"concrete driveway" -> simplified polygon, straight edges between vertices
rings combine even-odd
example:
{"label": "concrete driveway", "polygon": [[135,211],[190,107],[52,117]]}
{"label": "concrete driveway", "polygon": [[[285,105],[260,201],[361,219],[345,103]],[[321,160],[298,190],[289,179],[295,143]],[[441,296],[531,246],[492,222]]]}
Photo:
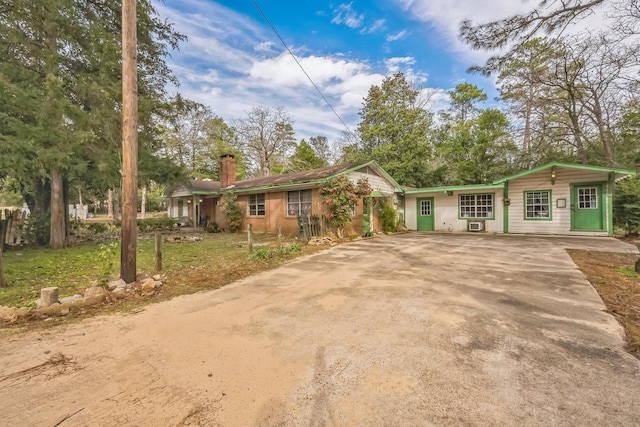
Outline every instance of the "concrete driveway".
{"label": "concrete driveway", "polygon": [[[462,425],[526,425],[563,426],[640,425],[640,362],[623,351],[623,331],[566,253],[565,247],[636,252],[635,248],[612,239],[544,238],[501,236],[408,233],[342,245],[219,290],[174,299],[132,315],[95,318],[66,329],[5,338],[0,348],[0,425],[52,425],[64,418],[64,425],[395,426]],[[64,354],[73,364],[46,365],[52,354]]]}

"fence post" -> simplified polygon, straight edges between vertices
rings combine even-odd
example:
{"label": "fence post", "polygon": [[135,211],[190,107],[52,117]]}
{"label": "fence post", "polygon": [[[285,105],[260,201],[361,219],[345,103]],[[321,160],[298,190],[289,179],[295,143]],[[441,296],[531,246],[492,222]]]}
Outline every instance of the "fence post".
{"label": "fence post", "polygon": [[155,268],[158,272],[162,271],[162,236],[160,231],[156,231],[155,234]]}
{"label": "fence post", "polygon": [[8,287],[8,282],[4,274],[3,260],[4,244],[5,221],[0,219],[0,240],[1,238],[0,245],[0,288],[4,288]]}
{"label": "fence post", "polygon": [[249,253],[252,253],[253,251],[252,231],[252,225],[250,222],[248,225],[248,243]]}
{"label": "fence post", "polygon": [[282,247],[282,239],[281,230],[281,226],[279,223],[277,226],[277,245],[278,249],[281,249]]}

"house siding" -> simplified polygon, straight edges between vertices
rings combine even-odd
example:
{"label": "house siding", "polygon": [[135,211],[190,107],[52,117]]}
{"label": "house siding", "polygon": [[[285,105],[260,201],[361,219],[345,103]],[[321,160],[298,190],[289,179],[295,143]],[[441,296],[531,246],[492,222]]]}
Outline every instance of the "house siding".
{"label": "house siding", "polygon": [[[509,233],[565,234],[588,236],[604,236],[608,234],[607,228],[610,221],[609,214],[610,210],[608,205],[610,201],[607,195],[612,189],[608,188],[608,174],[604,172],[564,168],[558,167],[556,171],[555,183],[551,184],[551,169],[546,169],[508,181],[509,195],[511,202],[509,210]],[[602,183],[602,201],[605,212],[604,231],[571,231],[571,185],[580,183]],[[551,190],[551,220],[525,220],[524,192],[535,190]],[[557,199],[566,199],[566,208],[557,208]]]}
{"label": "house siding", "polygon": [[405,203],[406,227],[410,230],[417,230],[417,198],[434,197],[434,225],[435,231],[458,232],[467,230],[468,219],[459,219],[459,196],[463,194],[493,194],[494,198],[494,215],[493,219],[485,219],[485,232],[498,233],[503,233],[503,211],[504,213],[503,193],[503,189],[478,189],[480,190],[454,191],[453,195],[449,196],[443,192],[422,193],[407,195]]}

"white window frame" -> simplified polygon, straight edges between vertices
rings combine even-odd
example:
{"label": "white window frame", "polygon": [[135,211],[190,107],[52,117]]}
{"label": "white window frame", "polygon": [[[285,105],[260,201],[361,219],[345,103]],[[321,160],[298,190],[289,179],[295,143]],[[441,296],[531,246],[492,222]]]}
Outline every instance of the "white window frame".
{"label": "white window frame", "polygon": [[472,193],[470,194],[460,194],[458,197],[458,211],[459,219],[494,219],[494,202],[495,198],[494,193]]}
{"label": "white window frame", "polygon": [[287,216],[312,215],[312,189],[307,190],[295,190],[287,192]]}
{"label": "white window frame", "polygon": [[248,216],[264,216],[266,211],[265,198],[265,193],[258,193],[249,195],[248,206]]}
{"label": "white window frame", "polygon": [[524,192],[524,216],[525,220],[552,220],[552,195],[551,190],[528,190]]}

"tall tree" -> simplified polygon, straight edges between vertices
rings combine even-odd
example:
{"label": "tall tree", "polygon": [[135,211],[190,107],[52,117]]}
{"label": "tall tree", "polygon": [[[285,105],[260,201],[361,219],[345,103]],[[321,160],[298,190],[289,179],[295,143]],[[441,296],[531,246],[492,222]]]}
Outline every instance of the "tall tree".
{"label": "tall tree", "polygon": [[312,146],[303,139],[297,146],[293,154],[289,160],[291,172],[321,168],[326,166],[329,164],[318,155]]}
{"label": "tall tree", "polygon": [[292,124],[292,120],[282,107],[275,109],[265,106],[258,106],[249,111],[246,118],[236,122],[234,127],[252,169],[257,176],[268,176],[281,171],[295,145],[294,132]]}
{"label": "tall tree", "polygon": [[317,136],[313,137],[310,137],[308,143],[313,149],[316,155],[326,163],[326,165],[332,164],[336,161],[336,156],[334,151],[329,143],[327,137],[323,136]]}
{"label": "tall tree", "polygon": [[420,91],[411,87],[403,73],[399,72],[384,79],[381,85],[371,87],[359,113],[361,120],[358,126],[360,141],[344,148],[343,157],[348,160],[375,160],[403,185],[416,186],[426,185],[430,178],[425,174],[432,154],[432,148],[427,138],[427,134],[432,122],[432,115],[424,108],[427,100],[422,97]]}
{"label": "tall tree", "polygon": [[486,99],[484,92],[474,84],[460,84],[450,92],[451,104],[449,111],[441,114],[442,125],[434,133],[437,157],[432,167],[435,169],[432,185],[445,185],[487,183],[511,173],[514,169],[516,147],[508,131],[508,121],[504,113],[496,109],[482,109],[478,104]]}
{"label": "tall tree", "polygon": [[181,167],[186,175],[197,178],[210,178],[219,179],[219,159],[222,154],[233,154],[236,158],[236,169],[239,177],[244,177],[246,170],[243,153],[233,128],[226,124],[223,119],[213,114],[209,107],[189,100],[177,95],[167,106],[167,113],[159,127],[161,143],[159,154],[171,160]]}
{"label": "tall tree", "polygon": [[[111,1],[99,2],[88,0],[53,0],[45,3],[16,0],[2,7],[0,22],[0,98],[0,149],[7,154],[0,162],[27,187],[28,180],[37,180],[30,186],[35,193],[50,188],[50,198],[36,195],[35,199],[50,200],[51,228],[50,247],[59,248],[64,246],[66,224],[65,205],[65,189],[73,179],[81,180],[101,169],[101,165],[109,165],[111,180],[118,182],[121,118],[120,58],[121,44],[121,17],[120,2]],[[139,0],[138,4],[140,124],[141,149],[146,150],[152,137],[149,131],[153,112],[163,97],[166,83],[174,79],[164,60],[169,48],[175,48],[183,37],[174,32],[170,24],[159,19],[149,0]],[[35,202],[35,207],[48,208]]]}

